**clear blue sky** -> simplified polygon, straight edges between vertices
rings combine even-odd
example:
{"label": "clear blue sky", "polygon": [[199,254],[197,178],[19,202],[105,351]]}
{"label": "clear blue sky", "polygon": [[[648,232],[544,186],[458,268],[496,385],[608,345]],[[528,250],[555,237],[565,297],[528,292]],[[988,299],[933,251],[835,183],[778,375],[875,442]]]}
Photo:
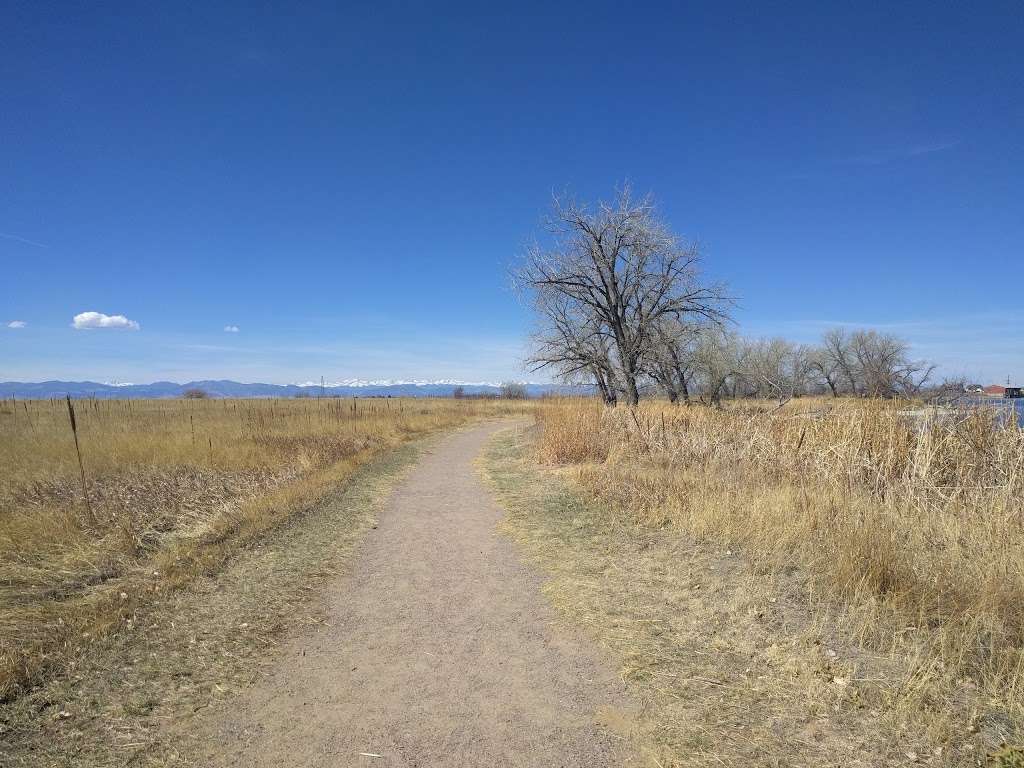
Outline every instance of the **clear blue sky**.
{"label": "clear blue sky", "polygon": [[[354,377],[497,379],[517,375],[529,318],[508,288],[507,267],[534,232],[553,190],[570,189],[585,200],[607,195],[623,180],[655,195],[676,231],[704,242],[709,274],[729,282],[742,303],[737,317],[746,333],[808,340],[833,323],[874,325],[902,333],[949,372],[987,379],[1024,378],[1024,12],[1020,3],[680,4],[504,4],[273,3],[251,4],[57,4],[34,1],[3,5],[0,76],[0,380],[58,378],[134,381],[219,377],[276,382]],[[86,310],[125,317],[141,329],[74,330],[71,319]]]}

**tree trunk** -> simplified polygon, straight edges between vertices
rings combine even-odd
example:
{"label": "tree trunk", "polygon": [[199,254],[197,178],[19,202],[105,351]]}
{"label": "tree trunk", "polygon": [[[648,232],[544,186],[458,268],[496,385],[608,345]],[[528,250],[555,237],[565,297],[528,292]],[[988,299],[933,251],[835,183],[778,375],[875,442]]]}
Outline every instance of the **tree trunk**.
{"label": "tree trunk", "polygon": [[594,370],[593,375],[597,386],[602,397],[603,401],[606,406],[614,406],[617,402],[617,396],[614,389],[600,370]]}
{"label": "tree trunk", "polygon": [[639,402],[639,393],[636,380],[636,376],[633,372],[627,371],[624,374],[626,389],[625,393],[628,406],[636,406]]}

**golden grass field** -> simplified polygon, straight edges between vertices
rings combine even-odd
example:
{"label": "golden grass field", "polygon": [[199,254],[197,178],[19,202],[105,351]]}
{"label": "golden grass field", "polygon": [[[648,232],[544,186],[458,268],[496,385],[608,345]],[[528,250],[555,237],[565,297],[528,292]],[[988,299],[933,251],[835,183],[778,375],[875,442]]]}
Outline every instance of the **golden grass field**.
{"label": "golden grass field", "polygon": [[0,697],[8,698],[51,675],[66,671],[66,664],[102,636],[132,627],[137,606],[206,574],[216,573],[237,551],[323,497],[366,461],[411,439],[485,416],[506,413],[523,407],[506,401],[402,399],[298,399],[290,400],[190,400],[120,401],[78,400],[74,404],[88,497],[86,504],[67,405],[64,401],[4,401],[0,406]]}
{"label": "golden grass field", "polygon": [[[908,414],[906,403],[805,399],[778,409],[766,404],[735,403],[723,410],[646,401],[637,409],[607,409],[590,400],[549,401],[539,409],[540,430],[534,450],[542,463],[569,468],[573,488],[591,510],[577,520],[631,532],[631,541],[693,541],[699,549],[681,549],[674,564],[661,563],[656,587],[648,578],[652,566],[628,559],[580,566],[608,573],[635,570],[636,578],[621,580],[619,597],[603,599],[625,606],[655,603],[693,575],[693,561],[703,547],[741,557],[751,580],[765,575],[777,585],[798,583],[799,601],[809,607],[807,627],[851,648],[847,668],[806,676],[834,678],[865,708],[881,718],[865,727],[883,728],[895,756],[906,763],[981,765],[983,753],[1022,738],[1024,722],[1024,429],[1002,425],[991,412]],[[621,651],[643,647],[646,630],[675,620],[670,602],[626,642],[611,642]],[[744,596],[745,611],[769,616],[781,610],[767,601],[756,607]],[[594,556],[606,557],[608,542],[597,538],[590,547]],[[593,620],[596,608],[566,609]],[[550,566],[556,556],[533,536]],[[718,565],[719,579],[737,569]],[[559,599],[569,607],[578,596],[563,595]],[[615,635],[609,618],[605,638]]]}
{"label": "golden grass field", "polygon": [[[88,506],[65,401],[0,402],[0,700],[0,742],[18,743],[11,765],[42,759],[80,765],[167,764],[177,745],[160,727],[246,683],[289,623],[316,611],[303,605],[369,526],[371,503],[414,458],[415,439],[488,417],[535,412],[539,428],[497,440],[482,463],[509,511],[505,528],[550,577],[546,593],[567,618],[586,627],[615,657],[642,711],[601,715],[611,729],[636,736],[651,766],[756,765],[986,765],[987,755],[1024,737],[1024,433],[986,413],[926,412],[901,403],[807,398],[782,406],[742,401],[720,410],[647,401],[638,408],[606,408],[594,400],[552,399],[537,403],[470,400],[257,400],[75,401]],[[315,520],[302,515],[348,484],[354,494]],[[354,483],[364,464],[395,460]],[[1007,752],[1001,765],[1012,766],[1021,754]]]}

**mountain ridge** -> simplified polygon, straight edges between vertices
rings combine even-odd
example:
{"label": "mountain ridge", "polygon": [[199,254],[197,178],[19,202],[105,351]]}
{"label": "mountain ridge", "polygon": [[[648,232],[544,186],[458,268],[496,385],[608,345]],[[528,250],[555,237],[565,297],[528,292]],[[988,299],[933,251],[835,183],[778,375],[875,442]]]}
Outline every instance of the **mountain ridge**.
{"label": "mountain ridge", "polygon": [[[147,384],[52,380],[39,382],[0,382],[0,398],[43,399],[70,396],[74,398],[94,397],[102,399],[163,398],[182,397],[188,389],[200,389],[213,398],[233,397],[240,398],[315,396],[346,397],[451,397],[458,386],[468,395],[498,395],[501,385],[493,382],[463,382],[451,379],[431,380],[373,380],[349,379],[328,383],[308,382],[287,384],[243,383],[228,379],[183,382],[159,381]],[[529,396],[534,397],[546,394],[573,394],[588,391],[584,387],[528,382],[523,384]]]}

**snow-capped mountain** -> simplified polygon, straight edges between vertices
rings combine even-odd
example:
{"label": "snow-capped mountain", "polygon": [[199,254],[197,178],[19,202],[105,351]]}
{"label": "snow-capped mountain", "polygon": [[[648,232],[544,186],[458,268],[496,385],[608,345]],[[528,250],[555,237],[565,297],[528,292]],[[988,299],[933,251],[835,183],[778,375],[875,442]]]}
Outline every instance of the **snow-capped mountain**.
{"label": "snow-capped mountain", "polygon": [[[323,395],[337,397],[447,397],[452,395],[456,387],[461,387],[467,395],[500,393],[500,382],[467,382],[451,379],[428,380],[356,379],[342,379],[330,382],[308,382],[280,385],[260,383],[242,383],[230,380],[205,380],[182,383],[163,381],[149,384],[105,383],[86,381],[0,382],[0,398],[41,399],[60,397],[135,398],[180,398],[188,389],[201,389],[211,397],[286,397]],[[586,391],[582,388],[532,382],[524,384],[530,397],[549,393],[572,393]]]}
{"label": "snow-capped mountain", "polygon": [[[407,380],[395,379],[378,379],[372,380],[353,378],[324,383],[323,386],[328,388],[347,387],[359,388],[374,387],[417,386],[421,387],[434,386],[490,387],[497,388],[501,386],[501,382],[469,382],[453,379],[442,379],[434,380],[412,379]],[[294,382],[292,386],[305,387],[319,387],[322,383],[314,381]]]}

